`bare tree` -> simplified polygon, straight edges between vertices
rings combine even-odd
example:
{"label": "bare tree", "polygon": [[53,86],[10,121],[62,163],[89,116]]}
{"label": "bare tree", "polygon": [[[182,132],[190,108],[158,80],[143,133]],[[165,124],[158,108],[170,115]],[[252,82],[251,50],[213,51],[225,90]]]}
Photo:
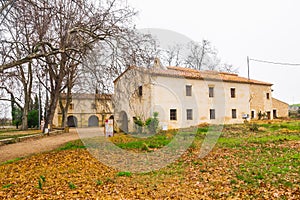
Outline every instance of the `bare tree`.
{"label": "bare tree", "polygon": [[216,50],[212,48],[210,42],[207,40],[202,40],[202,42],[200,43],[190,42],[188,45],[190,53],[189,54],[185,60],[185,65],[186,63],[187,67],[192,68],[199,70],[207,69],[212,68],[210,64],[211,64],[212,55],[213,56],[217,54]]}
{"label": "bare tree", "polygon": [[221,65],[223,66],[220,67],[220,71],[225,72],[234,73],[238,73],[238,68],[234,68],[233,65],[225,63]]}
{"label": "bare tree", "polygon": [[184,59],[182,55],[181,54],[183,50],[183,46],[179,44],[174,44],[176,45],[170,46],[164,50],[162,50],[161,54],[162,59],[161,59],[163,63],[167,64],[169,66],[179,66],[183,64],[184,63]]}
{"label": "bare tree", "polygon": [[[34,29],[30,23],[27,22],[30,20],[30,14],[31,16],[33,11],[26,9],[27,3],[26,5],[25,1],[14,5],[14,6],[10,11],[3,22],[4,30],[8,36],[1,41],[2,47],[2,52],[1,54],[5,61],[6,59],[11,60],[16,60],[20,59],[24,56],[33,51],[36,39],[34,33]],[[30,61],[29,62],[16,66],[16,70],[15,77],[20,83],[23,92],[22,97],[22,101],[17,104],[22,111],[22,121],[21,130],[27,130],[28,128],[27,119],[31,101],[32,87],[33,82],[34,74],[32,69],[36,62]],[[13,90],[11,90],[11,94],[16,100]],[[6,91],[10,90],[6,87]]]}
{"label": "bare tree", "polygon": [[156,55],[156,44],[150,35],[141,34],[135,30],[128,30],[125,34],[119,37],[118,41],[114,41],[114,45],[113,46],[102,43],[98,44],[96,48],[92,52],[86,56],[85,62],[80,66],[79,76],[76,82],[76,86],[77,90],[84,91],[90,93],[97,91],[100,93],[113,93],[113,80],[115,79],[130,66],[133,66],[149,68],[154,59]]}
{"label": "bare tree", "polygon": [[[70,84],[67,87],[67,94],[70,95],[74,80],[74,76],[67,74],[71,72],[74,74],[74,70],[68,70],[72,66],[78,66],[89,53],[95,48],[95,44],[99,41],[106,44],[113,50],[120,40],[129,33],[130,18],[136,13],[128,8],[118,7],[117,1],[108,1],[107,4],[102,3],[100,7],[97,7],[93,4],[88,4],[84,1],[77,1],[76,5],[74,1],[70,1],[69,4],[53,4],[57,11],[50,23],[55,28],[56,32],[51,31],[51,37],[56,36],[58,43],[53,42],[52,46],[56,46],[60,49],[69,49],[55,56],[52,55],[45,57],[46,63],[46,70],[49,74],[50,88],[50,100],[45,125],[50,124],[51,129],[54,113],[57,103],[57,98],[65,87],[64,83]],[[66,101],[65,108],[67,108],[70,101]],[[47,52],[47,47],[43,46],[43,51]],[[63,121],[64,126],[66,117]]]}

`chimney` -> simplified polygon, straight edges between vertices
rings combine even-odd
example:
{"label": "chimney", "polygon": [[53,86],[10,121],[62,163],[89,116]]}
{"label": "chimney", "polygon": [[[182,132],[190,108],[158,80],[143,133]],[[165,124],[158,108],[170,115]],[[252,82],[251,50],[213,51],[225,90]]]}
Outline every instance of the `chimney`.
{"label": "chimney", "polygon": [[156,69],[162,69],[166,70],[167,68],[164,66],[162,64],[159,58],[155,58],[154,61],[154,63],[153,68]]}

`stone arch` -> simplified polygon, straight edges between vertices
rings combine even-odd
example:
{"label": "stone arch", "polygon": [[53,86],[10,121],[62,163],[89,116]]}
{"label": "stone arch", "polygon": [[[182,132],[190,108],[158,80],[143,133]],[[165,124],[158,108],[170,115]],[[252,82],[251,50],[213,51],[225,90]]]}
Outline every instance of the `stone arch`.
{"label": "stone arch", "polygon": [[88,122],[88,126],[91,127],[98,127],[99,125],[99,118],[97,116],[93,115],[89,117]]}
{"label": "stone arch", "polygon": [[68,128],[69,127],[77,127],[78,123],[78,121],[76,117],[72,115],[70,116],[68,116],[67,121]]}

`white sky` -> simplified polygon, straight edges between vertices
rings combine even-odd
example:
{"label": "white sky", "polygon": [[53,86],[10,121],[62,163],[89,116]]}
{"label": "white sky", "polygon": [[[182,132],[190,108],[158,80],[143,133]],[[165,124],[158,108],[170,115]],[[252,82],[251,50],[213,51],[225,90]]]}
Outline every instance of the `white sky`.
{"label": "white sky", "polygon": [[[219,56],[222,60],[239,68],[239,75],[247,77],[247,66],[246,57],[277,62],[296,63],[300,63],[300,0],[186,0],[182,1],[174,0],[128,0],[128,4],[137,9],[139,13],[136,23],[138,28],[158,28],[171,30],[182,34],[190,38],[195,41],[201,41],[203,38],[209,40],[216,48],[219,52]],[[277,65],[265,64],[254,62],[250,62],[250,74],[251,78],[273,83],[273,96],[288,103],[300,103],[300,90],[298,87],[300,84],[300,66],[294,67],[289,67]]]}

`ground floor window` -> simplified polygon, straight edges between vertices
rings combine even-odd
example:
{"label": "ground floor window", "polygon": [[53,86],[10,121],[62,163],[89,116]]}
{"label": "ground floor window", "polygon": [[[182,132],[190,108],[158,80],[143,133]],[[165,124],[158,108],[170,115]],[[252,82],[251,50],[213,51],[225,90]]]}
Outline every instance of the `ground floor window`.
{"label": "ground floor window", "polygon": [[187,120],[193,120],[193,110],[192,109],[188,109],[186,110],[187,114]]}
{"label": "ground floor window", "polygon": [[236,109],[232,109],[232,118],[235,119],[237,118],[237,110]]}
{"label": "ground floor window", "polygon": [[177,110],[175,109],[170,109],[170,120],[177,120]]}
{"label": "ground floor window", "polygon": [[210,109],[210,119],[215,119],[215,109]]}

